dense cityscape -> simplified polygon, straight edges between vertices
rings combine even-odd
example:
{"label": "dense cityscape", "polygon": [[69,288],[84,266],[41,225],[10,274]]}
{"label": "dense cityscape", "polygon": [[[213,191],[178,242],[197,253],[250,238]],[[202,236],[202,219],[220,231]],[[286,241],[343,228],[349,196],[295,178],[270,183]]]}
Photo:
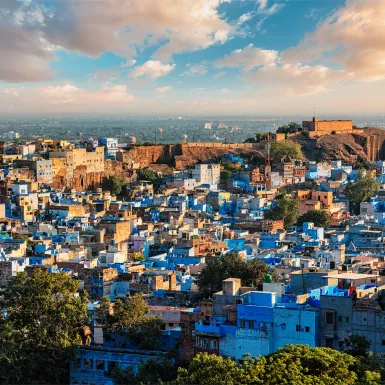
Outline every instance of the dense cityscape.
{"label": "dense cityscape", "polygon": [[385,385],[385,0],[0,0],[0,385]]}
{"label": "dense cityscape", "polygon": [[[317,377],[325,384],[380,384],[383,369],[385,304],[383,294],[385,286],[384,237],[385,213],[385,163],[380,158],[383,145],[371,146],[374,128],[357,128],[351,120],[313,120],[282,125],[273,133],[258,133],[241,144],[187,143],[172,146],[166,145],[121,143],[115,138],[90,139],[73,142],[43,138],[29,141],[12,132],[8,141],[1,142],[2,175],[0,182],[1,234],[0,280],[2,314],[0,334],[1,348],[0,377],[3,383],[140,384],[170,383],[181,384],[244,384],[313,383]],[[350,136],[358,143],[366,139],[365,159],[358,154],[352,165],[339,159],[315,161],[304,156],[298,140],[315,141],[327,138],[337,141]],[[289,383],[280,379],[282,360],[295,360],[287,373]]]}

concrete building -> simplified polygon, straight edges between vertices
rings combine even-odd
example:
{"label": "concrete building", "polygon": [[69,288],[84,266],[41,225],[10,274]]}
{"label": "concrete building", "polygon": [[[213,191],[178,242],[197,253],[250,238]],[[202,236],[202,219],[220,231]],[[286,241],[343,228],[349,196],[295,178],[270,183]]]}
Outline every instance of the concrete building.
{"label": "concrete building", "polygon": [[118,139],[116,138],[99,138],[98,141],[98,145],[104,147],[105,158],[116,158],[116,155],[118,151]]}
{"label": "concrete building", "polygon": [[218,185],[220,181],[220,164],[196,164],[191,170],[193,180],[194,179],[200,184]]}

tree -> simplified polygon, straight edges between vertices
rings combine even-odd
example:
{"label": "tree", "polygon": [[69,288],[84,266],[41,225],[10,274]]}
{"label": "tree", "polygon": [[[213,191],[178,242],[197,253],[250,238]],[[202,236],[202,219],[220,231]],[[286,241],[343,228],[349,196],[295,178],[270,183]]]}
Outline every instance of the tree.
{"label": "tree", "polygon": [[296,122],[291,122],[287,125],[285,125],[278,127],[277,132],[278,133],[283,133],[287,134],[289,133],[293,133],[297,132],[300,127]]}
{"label": "tree", "polygon": [[287,385],[292,384],[315,385],[352,385],[356,383],[357,376],[353,369],[355,361],[354,357],[329,348],[321,347],[312,348],[306,345],[287,345],[285,348],[279,349],[274,353],[267,357],[263,379],[263,383],[267,385]]}
{"label": "tree", "polygon": [[130,366],[124,368],[118,367],[113,370],[111,374],[112,379],[116,385],[122,385],[126,384],[133,385],[153,385],[160,382],[162,383],[174,380],[177,375],[177,368],[168,358],[160,358],[158,359],[152,359],[142,363],[137,370]]}
{"label": "tree", "polygon": [[360,213],[360,203],[368,201],[375,193],[379,191],[380,186],[378,182],[372,179],[368,178],[364,178],[353,183],[349,184],[345,187],[345,195],[349,201],[351,213],[358,214]]}
{"label": "tree", "polygon": [[109,177],[104,177],[101,184],[102,189],[105,190],[110,191],[110,193],[114,196],[116,196],[120,194],[125,184],[125,180],[122,178],[115,176],[107,176]]}
{"label": "tree", "polygon": [[306,213],[300,216],[298,220],[298,225],[301,226],[306,222],[312,222],[317,227],[322,227],[326,228],[330,226],[331,222],[331,218],[329,213],[323,210],[311,210]]}
{"label": "tree", "polygon": [[263,282],[264,277],[268,270],[268,266],[262,262],[255,260],[244,261],[238,253],[231,252],[217,259],[209,259],[197,279],[197,284],[201,295],[206,298],[210,297],[215,293],[221,290],[223,280],[230,278],[240,278],[244,286],[255,286]]}
{"label": "tree", "polygon": [[146,303],[140,294],[136,294],[125,301],[121,299],[116,299],[114,304],[112,305],[108,297],[103,297],[100,305],[95,311],[95,317],[97,322],[101,325],[105,332],[110,333],[110,339],[115,334],[117,344],[123,343],[128,340],[144,349],[151,349],[158,345],[162,330],[163,322],[159,317],[148,316],[149,309]]}
{"label": "tree", "polygon": [[351,355],[355,357],[367,357],[369,349],[370,349],[371,343],[365,336],[357,335],[359,334],[354,334],[344,339],[344,344],[343,351],[346,353]]}
{"label": "tree", "polygon": [[201,353],[194,357],[187,369],[179,368],[178,373],[178,377],[174,384],[179,385],[246,385],[250,384],[257,385],[263,385],[258,378],[259,374],[258,369],[263,366],[264,359],[261,359],[262,365],[256,365],[257,361],[255,360],[250,364],[243,365],[229,358],[224,358],[220,356],[212,355],[205,353]]}
{"label": "tree", "polygon": [[266,357],[248,359],[247,355],[241,362],[205,353],[197,355],[186,369],[179,369],[177,380],[171,384],[180,385],[207,385],[216,384],[247,385],[354,385],[364,385],[363,380],[372,381],[367,384],[379,385],[379,377],[378,373],[367,371],[362,379],[358,379],[357,375],[354,371],[355,358],[349,355],[329,348],[321,347],[312,348],[306,345],[289,345]]}
{"label": "tree", "polygon": [[270,220],[283,220],[285,228],[288,228],[296,223],[298,219],[299,213],[298,205],[298,201],[294,199],[291,199],[284,197],[276,200],[275,206],[264,212],[264,218]]}
{"label": "tree", "polygon": [[138,169],[136,172],[138,181],[139,180],[152,182],[155,190],[158,190],[160,186],[161,182],[161,180],[158,175],[155,171],[149,168],[146,168],[142,169]]}
{"label": "tree", "polygon": [[26,273],[22,273],[12,278],[2,292],[0,307],[6,310],[6,317],[0,318],[0,383],[11,384],[29,384],[33,383],[46,384],[67,383],[69,374],[69,364],[74,355],[76,345],[80,342],[84,326],[88,324],[87,307],[87,299],[86,295],[77,296],[80,285],[79,281],[73,279],[64,273],[54,274],[42,269],[37,268],[29,278]]}
{"label": "tree", "polygon": [[286,141],[273,142],[271,146],[271,160],[276,163],[281,162],[282,158],[287,156],[293,159],[303,159],[303,155],[301,151],[301,146],[289,140],[284,140]]}

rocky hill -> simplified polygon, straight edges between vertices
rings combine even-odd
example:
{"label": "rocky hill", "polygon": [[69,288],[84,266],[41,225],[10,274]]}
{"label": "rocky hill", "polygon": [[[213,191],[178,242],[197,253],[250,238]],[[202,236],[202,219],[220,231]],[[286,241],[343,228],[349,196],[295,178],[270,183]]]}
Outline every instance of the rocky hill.
{"label": "rocky hill", "polygon": [[353,165],[359,161],[368,161],[385,160],[385,130],[374,128],[365,128],[356,132],[358,133],[327,135],[316,138],[307,138],[303,133],[289,138],[300,145],[303,153],[308,160],[321,161],[329,161],[341,159],[344,163]]}

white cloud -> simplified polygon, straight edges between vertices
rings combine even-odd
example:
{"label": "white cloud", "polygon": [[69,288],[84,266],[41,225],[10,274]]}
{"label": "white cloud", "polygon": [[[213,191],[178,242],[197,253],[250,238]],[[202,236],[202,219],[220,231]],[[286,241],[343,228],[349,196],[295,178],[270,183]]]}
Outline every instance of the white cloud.
{"label": "white cloud", "polygon": [[46,111],[50,113],[56,111],[98,111],[102,108],[120,105],[129,104],[135,100],[134,96],[128,94],[127,86],[123,85],[105,86],[98,90],[92,91],[77,87],[71,84],[65,84],[57,86],[45,86],[34,88],[9,88],[0,92],[0,104],[14,105],[19,110],[23,112],[28,111]]}
{"label": "white cloud", "polygon": [[273,50],[263,50],[259,48],[254,47],[252,43],[244,48],[235,50],[221,59],[214,61],[213,65],[218,68],[229,67],[238,67],[248,71],[256,67],[263,66],[275,66],[279,56],[277,51]]}
{"label": "white cloud", "polygon": [[129,76],[133,78],[137,78],[139,77],[146,76],[153,79],[166,75],[175,68],[175,64],[169,65],[171,64],[164,64],[159,61],[150,60],[140,66],[135,67],[130,73]]}
{"label": "white cloud", "polygon": [[225,88],[221,89],[221,92],[226,94],[230,92],[228,88]]}
{"label": "white cloud", "polygon": [[189,68],[180,75],[183,76],[195,76],[199,75],[201,76],[206,74],[207,73],[207,69],[204,65],[200,64],[190,65],[192,64],[187,64],[186,67]]}
{"label": "white cloud", "polygon": [[385,14],[385,0],[347,0],[345,5],[334,12],[323,22],[319,24],[315,31],[306,35],[299,45],[283,52],[283,59],[288,62],[299,62],[310,63],[317,62],[334,63],[358,79],[370,81],[385,78],[385,30],[384,26]]}
{"label": "white cloud", "polygon": [[[91,55],[99,55],[108,50],[123,56],[132,56],[137,49],[145,46],[163,43],[156,53],[155,58],[165,61],[169,60],[170,56],[176,53],[201,49],[227,40],[234,29],[221,17],[217,10],[221,0],[197,0],[192,3],[190,0],[165,0],[148,2],[141,0],[121,0],[117,1],[105,0],[91,1],[69,0],[61,4],[63,9],[58,10],[54,19],[49,21],[47,32],[51,36],[54,43],[69,50],[76,50]],[[72,19],[63,21],[63,15],[72,15]]]}
{"label": "white cloud", "polygon": [[159,87],[154,90],[158,93],[163,93],[168,91],[172,89],[172,87],[170,86],[166,86],[162,87]]}
{"label": "white cloud", "polygon": [[48,49],[48,45],[41,33],[33,30],[28,31],[11,24],[5,23],[2,24],[0,19],[0,79],[9,82],[23,82],[49,80],[52,76],[52,72],[48,64],[55,58],[54,54]]}
{"label": "white cloud", "polygon": [[214,75],[214,78],[217,79],[218,79],[224,76],[226,73],[225,71],[222,71]]}

